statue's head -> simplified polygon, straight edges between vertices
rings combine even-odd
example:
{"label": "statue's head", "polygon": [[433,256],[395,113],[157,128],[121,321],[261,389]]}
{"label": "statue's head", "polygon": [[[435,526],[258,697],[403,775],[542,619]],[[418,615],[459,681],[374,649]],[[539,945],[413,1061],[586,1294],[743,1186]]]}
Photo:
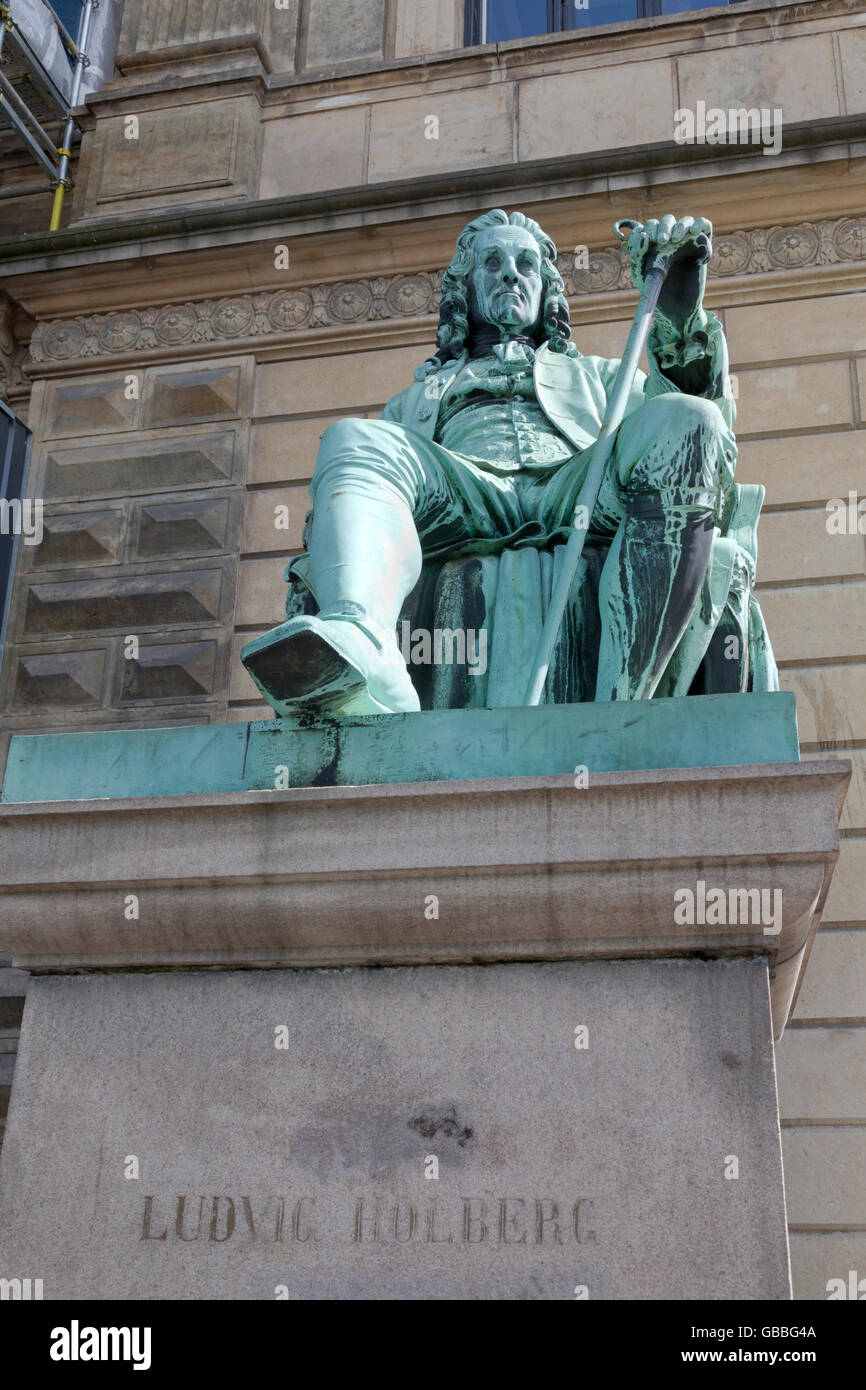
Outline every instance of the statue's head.
{"label": "statue's head", "polygon": [[519,212],[508,214],[498,208],[471,221],[458,236],[456,252],[443,277],[437,342],[439,351],[435,360],[441,363],[458,356],[478,331],[495,331],[503,340],[520,335],[531,337],[538,347],[546,341],[553,351],[573,354],[576,350],[568,341],[570,336],[569,313],[562,279],[555,265],[556,247],[536,222]]}

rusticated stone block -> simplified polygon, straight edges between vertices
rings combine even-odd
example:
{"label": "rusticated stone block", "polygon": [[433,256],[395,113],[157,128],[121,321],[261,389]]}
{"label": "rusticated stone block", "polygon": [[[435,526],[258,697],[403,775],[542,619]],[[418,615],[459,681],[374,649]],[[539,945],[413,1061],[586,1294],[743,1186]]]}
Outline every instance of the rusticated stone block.
{"label": "rusticated stone block", "polygon": [[189,568],[171,573],[153,572],[103,578],[31,582],[27,589],[24,602],[24,629],[27,635],[38,637],[75,632],[121,631],[131,633],[158,628],[217,623],[224,617],[234,594],[227,563],[198,569]]}
{"label": "rusticated stone block", "polygon": [[[759,571],[762,583],[831,579],[841,576],[864,576],[866,572],[866,550],[862,534],[829,534],[827,528],[828,516],[826,505],[818,507],[771,512],[761,517],[759,532]],[[847,507],[847,494],[842,495]]]}
{"label": "rusticated stone block", "polygon": [[42,651],[13,651],[10,655],[12,694],[12,708],[18,712],[101,706],[106,668],[107,649],[102,646],[86,650]]}
{"label": "rusticated stone block", "polygon": [[798,997],[794,1017],[799,1020],[816,1019],[858,1020],[866,1017],[866,934],[860,929],[821,928],[818,933],[809,959],[808,970]]}
{"label": "rusticated stone block", "polygon": [[275,558],[242,560],[239,567],[235,620],[236,625],[247,627],[262,624],[275,625],[283,621],[285,615],[287,587],[283,575],[283,568]]}
{"label": "rusticated stone block", "polygon": [[[866,434],[861,430],[844,430],[840,432],[754,440],[740,444],[737,462],[737,481],[744,483],[762,483],[766,488],[766,507],[794,503],[818,503],[825,507],[827,499],[834,497],[847,498],[848,489],[857,486],[866,449]],[[764,514],[761,525],[763,530],[767,518]],[[820,469],[815,466],[820,457]]]}
{"label": "rusticated stone block", "polygon": [[140,645],[138,658],[119,661],[117,702],[123,704],[155,700],[174,700],[209,696],[214,693],[218,670],[222,665],[220,646],[215,640]]}
{"label": "rusticated stone block", "polygon": [[861,1087],[851,1085],[852,1079],[866,1075],[866,1028],[832,1024],[823,1028],[789,1029],[780,1046],[777,1061],[780,1112],[783,1118],[792,1120],[804,1117],[828,1120],[862,1120],[863,1100]]}
{"label": "rusticated stone block", "polygon": [[359,409],[380,409],[393,395],[396,386],[411,378],[421,355],[417,346],[381,349],[375,352],[348,351],[324,357],[310,357],[264,363],[257,368],[253,412],[258,419],[302,412],[328,414],[337,404],[349,414]]}
{"label": "rusticated stone block", "polygon": [[245,449],[246,429],[242,426],[223,430],[191,430],[177,436],[147,432],[111,442],[87,444],[69,448],[48,446],[36,450],[34,460],[34,492],[47,498],[72,499],[130,493],[152,493],[207,484],[218,485],[231,481],[242,465]]}
{"label": "rusticated stone block", "polygon": [[866,841],[858,836],[844,839],[841,844],[839,860],[823,916],[824,922],[832,922],[857,924],[863,922],[863,884],[866,879]]}
{"label": "rusticated stone block", "polygon": [[22,546],[19,551],[19,563],[22,570],[30,568],[41,569],[80,565],[97,566],[117,563],[121,558],[125,529],[125,511],[120,506],[108,509],[90,510],[43,515],[43,538],[39,547]]}
{"label": "rusticated stone block", "polygon": [[43,439],[124,431],[134,429],[138,412],[138,402],[127,398],[125,379],[121,374],[108,377],[87,378],[52,383],[47,387],[41,420],[37,433]]}
{"label": "rusticated stone block", "polygon": [[188,555],[225,550],[237,532],[240,498],[239,493],[233,497],[218,495],[214,497],[139,503],[134,510],[131,558],[142,559],[172,555]]}
{"label": "rusticated stone block", "polygon": [[[142,410],[142,425],[147,426],[168,426],[236,416],[243,413],[248,400],[252,368],[251,361],[197,365],[193,368],[177,367],[157,368],[147,373]],[[184,338],[191,336],[195,315],[191,324],[185,319],[185,310],[182,306],[174,311],[178,317],[176,332]]]}

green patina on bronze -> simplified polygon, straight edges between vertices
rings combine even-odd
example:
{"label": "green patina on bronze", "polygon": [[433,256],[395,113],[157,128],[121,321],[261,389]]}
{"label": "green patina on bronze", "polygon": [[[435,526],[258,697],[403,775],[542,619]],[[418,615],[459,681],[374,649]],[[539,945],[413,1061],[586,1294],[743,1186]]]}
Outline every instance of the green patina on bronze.
{"label": "green patina on bronze", "polygon": [[281,790],[293,788],[558,775],[574,776],[578,767],[597,773],[698,766],[721,766],[798,761],[795,697],[786,691],[760,695],[699,697],[685,702],[662,699],[632,704],[612,702],[501,709],[446,709],[397,715],[328,718],[317,715],[249,723],[12,737],[2,792],[3,803],[74,801]]}
{"label": "green patina on bronze", "polygon": [[[552,242],[531,218],[495,210],[467,224],[443,283],[437,353],[416,371],[414,382],[388,403],[380,420],[341,419],[324,432],[314,474],[305,555],[289,563],[287,622],[247,644],[241,657],[268,702],[284,717],[306,711],[336,717],[437,708],[514,706],[523,703],[538,641],[573,525],[584,525],[587,541],[567,601],[542,700],[551,704],[777,690],[779,680],[760,609],[755,599],[756,529],[764,489],[735,485],[734,405],[722,325],[702,304],[713,229],[705,219],[670,216],[633,228],[628,243],[637,288],[660,259],[666,270],[647,345],[650,373],[635,373],[607,461],[600,457],[601,485],[578,520],[593,459],[607,442],[599,438],[620,363],[581,354],[570,340],[568,308]],[[435,634],[445,632],[452,654],[435,653]]]}

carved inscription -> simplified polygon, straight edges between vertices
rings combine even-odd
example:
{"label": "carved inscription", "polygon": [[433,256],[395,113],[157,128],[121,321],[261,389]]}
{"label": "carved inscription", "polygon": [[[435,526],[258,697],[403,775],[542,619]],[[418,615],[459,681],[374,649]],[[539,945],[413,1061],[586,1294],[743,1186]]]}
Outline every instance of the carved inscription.
{"label": "carved inscription", "polygon": [[248,1196],[234,1197],[221,1195],[210,1197],[181,1195],[165,1201],[149,1194],[145,1196],[140,1240],[166,1241],[172,1239],[186,1242],[200,1240],[223,1244],[238,1235],[274,1242],[290,1239],[302,1243],[319,1243],[311,1223],[315,1198],[290,1199],[280,1196],[253,1199]]}
{"label": "carved inscription", "polygon": [[592,1202],[584,1198],[563,1204],[551,1198],[501,1197],[497,1199],[463,1196],[455,1202],[438,1202],[425,1207],[404,1198],[390,1204],[376,1199],[358,1198],[355,1208],[353,1243],[399,1243],[519,1245],[537,1244],[596,1243],[596,1234],[587,1226]]}
{"label": "carved inscription", "polygon": [[[450,1199],[425,1202],[361,1195],[339,1223],[327,1222],[329,1231],[340,1232],[347,1243],[368,1246],[394,1244],[521,1246],[596,1244],[597,1238],[592,1225],[592,1201],[585,1197],[563,1201],[549,1197],[500,1196],[495,1198],[463,1195]],[[181,1195],[170,1198],[145,1195],[139,1240],[143,1241],[178,1242],[201,1241],[219,1245],[243,1238],[264,1242],[320,1245],[325,1219],[314,1198]]]}

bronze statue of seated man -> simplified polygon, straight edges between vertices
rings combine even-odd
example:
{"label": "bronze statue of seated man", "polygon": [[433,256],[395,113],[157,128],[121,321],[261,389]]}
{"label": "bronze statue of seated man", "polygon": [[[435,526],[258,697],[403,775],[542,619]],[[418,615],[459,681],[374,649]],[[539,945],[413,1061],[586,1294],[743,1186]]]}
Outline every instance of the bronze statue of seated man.
{"label": "bronze statue of seated man", "polygon": [[[443,278],[437,353],[417,370],[413,384],[389,401],[380,420],[341,418],[323,433],[311,488],[313,510],[307,546],[318,615],[297,615],[247,644],[241,659],[278,714],[314,709],[339,714],[416,710],[420,705],[395,635],[402,604],[418,580],[423,559],[533,545],[544,549],[567,537],[620,363],[580,353],[571,341],[568,309],[553,242],[530,217],[494,209],[470,222],[458,238],[455,256]],[[633,229],[629,242],[633,277],[638,288],[655,251],[675,252],[658,302],[648,343],[649,376],[638,371],[588,525],[589,536],[610,541],[599,587],[601,634],[595,699],[602,701],[651,697],[695,609],[710,562],[714,533],[733,482],[736,449],[727,350],[720,322],[702,307],[711,225],[703,218],[665,216]]]}

